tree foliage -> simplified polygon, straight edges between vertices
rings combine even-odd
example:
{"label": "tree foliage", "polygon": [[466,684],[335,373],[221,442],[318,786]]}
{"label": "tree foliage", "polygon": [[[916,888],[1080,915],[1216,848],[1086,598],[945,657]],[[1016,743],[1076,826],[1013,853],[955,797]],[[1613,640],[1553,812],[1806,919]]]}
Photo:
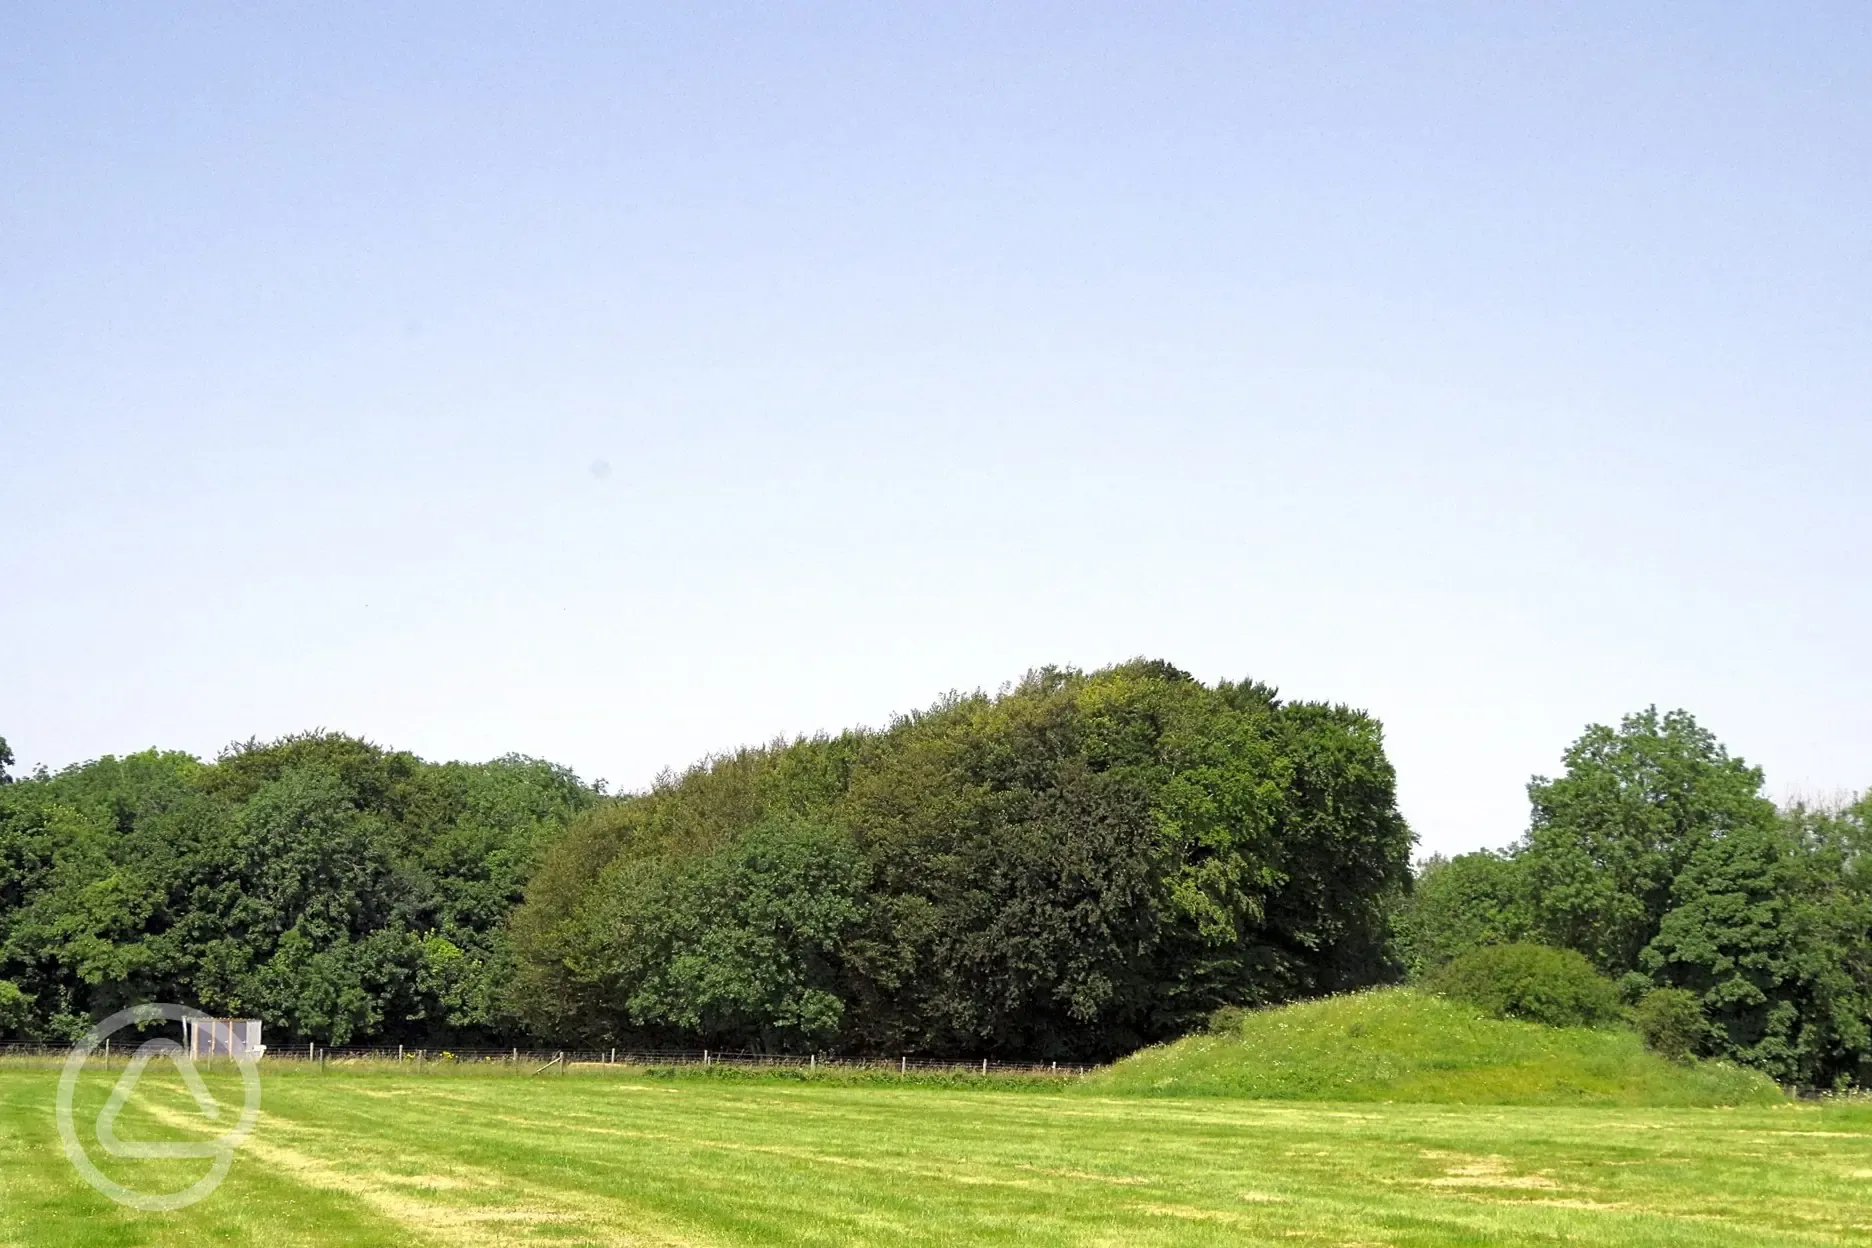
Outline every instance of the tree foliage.
{"label": "tree foliage", "polygon": [[843,1018],[841,952],[848,936],[864,921],[866,910],[863,863],[849,840],[822,826],[773,820],[697,861],[671,857],[634,860],[614,875],[599,918],[615,942],[617,983],[629,1016],[640,1025],[671,1030],[717,1044],[751,1035],[766,1049],[822,1046],[835,1038]]}
{"label": "tree foliage", "polygon": [[1528,940],[1533,930],[1532,905],[1520,858],[1485,850],[1449,858],[1434,855],[1422,864],[1409,894],[1395,909],[1392,922],[1397,955],[1411,977],[1423,977],[1470,949]]}
{"label": "tree foliage", "polygon": [[10,1039],[30,1022],[32,1015],[32,999],[15,984],[5,980],[0,980],[0,1039]]}
{"label": "tree foliage", "polygon": [[1615,977],[1639,968],[1640,957],[1672,903],[1672,886],[1700,846],[1725,836],[1774,826],[1777,816],[1774,805],[1761,795],[1762,772],[1734,757],[1685,711],[1659,716],[1654,708],[1626,717],[1617,730],[1593,724],[1565,753],[1566,771],[1559,779],[1535,778],[1528,787],[1533,819],[1520,858],[1527,880],[1535,930],[1549,943],[1579,950]]}
{"label": "tree foliage", "polygon": [[825,1045],[857,1051],[1103,1056],[1191,1028],[1221,1004],[1266,1002],[1370,982],[1387,974],[1384,898],[1405,885],[1410,832],[1395,809],[1394,779],[1375,720],[1342,707],[1286,703],[1255,682],[1207,687],[1164,663],[1141,661],[1093,673],[1043,668],[1000,696],[951,697],[882,730],[786,742],[714,759],[643,794],[589,813],[553,847],[515,920],[521,1007],[538,1034],[776,1046]]}
{"label": "tree foliage", "polygon": [[[1618,728],[1593,725],[1567,750],[1563,775],[1531,782],[1532,819],[1526,838],[1504,855],[1480,854],[1430,864],[1394,922],[1401,949],[1415,971],[1426,974],[1466,949],[1531,938],[1579,952],[1640,1003],[1639,1017],[1671,1009],[1671,1034],[1700,1053],[1740,1060],[1784,1082],[1812,1086],[1867,1086],[1872,1068],[1872,796],[1833,809],[1796,805],[1781,812],[1762,795],[1763,774],[1729,752],[1685,711],[1661,716],[1653,709],[1625,718]],[[1701,1020],[1694,1026],[1681,1019],[1683,997],[1656,995],[1666,989],[1689,994]]]}
{"label": "tree foliage", "polygon": [[1638,1031],[1652,1050],[1673,1061],[1684,1062],[1703,1049],[1708,1039],[1709,1025],[1703,1014],[1701,1003],[1696,994],[1687,990],[1669,987],[1653,989],[1644,995],[1633,1012],[1633,1019]]}
{"label": "tree foliage", "polygon": [[546,841],[597,797],[563,769],[518,756],[483,765],[434,765],[345,736],[317,733],[234,747],[211,765],[182,754],[156,752],[98,760],[0,789],[0,976],[32,1001],[17,1029],[36,1039],[64,1039],[125,1004],[175,1000],[221,1014],[257,1014],[285,1038],[329,1043],[500,1035],[511,1028],[506,983],[513,962],[505,922]]}
{"label": "tree foliage", "polygon": [[1468,951],[1441,966],[1428,980],[1429,988],[1441,995],[1473,1004],[1500,1018],[1513,1018],[1555,1026],[1596,1026],[1613,1022],[1621,1016],[1616,986],[1576,951],[1525,943],[1482,946]]}

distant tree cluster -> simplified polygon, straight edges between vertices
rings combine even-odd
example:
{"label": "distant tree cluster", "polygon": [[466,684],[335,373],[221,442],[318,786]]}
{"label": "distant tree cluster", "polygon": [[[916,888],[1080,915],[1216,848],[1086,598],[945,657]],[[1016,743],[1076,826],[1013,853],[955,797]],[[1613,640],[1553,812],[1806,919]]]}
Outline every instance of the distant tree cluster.
{"label": "distant tree cluster", "polygon": [[1435,980],[1439,968],[1476,948],[1532,941],[1577,952],[1618,983],[1640,1026],[1661,1050],[1727,1057],[1758,1068],[1786,1083],[1823,1087],[1872,1085],[1872,795],[1831,809],[1798,804],[1781,811],[1762,794],[1763,774],[1728,751],[1683,711],[1660,716],[1654,709],[1626,718],[1617,729],[1593,725],[1566,751],[1564,775],[1531,781],[1532,822],[1525,838],[1508,849],[1427,862],[1395,919],[1396,947],[1412,973]]}
{"label": "distant tree cluster", "polygon": [[[563,769],[517,756],[482,765],[433,765],[341,735],[312,734],[234,748],[210,765],[185,754],[155,752],[100,760],[0,786],[0,1039],[63,1041],[126,1004],[172,1000],[220,1014],[259,1016],[273,1036],[340,1045],[376,1039],[449,1040],[507,1035],[514,1028],[506,991],[513,965],[506,921],[547,842],[598,797]],[[13,761],[0,741],[0,764]]]}
{"label": "distant tree cluster", "polygon": [[1140,661],[1093,673],[1043,669],[999,696],[952,697],[879,730],[783,742],[712,759],[643,793],[608,799],[563,769],[527,758],[440,766],[344,736],[318,733],[233,748],[212,764],[169,752],[105,759],[0,785],[0,1039],[63,1040],[125,1004],[162,999],[264,1020],[278,1042],[471,1044],[515,1041],[1098,1058],[1194,1028],[1219,1005],[1268,1003],[1370,983],[1396,974],[1385,943],[1388,906],[1407,884],[1410,841],[1376,720],[1343,707],[1285,702],[1256,682],[1206,686],[1166,664]]}
{"label": "distant tree cluster", "polygon": [[587,812],[551,850],[515,918],[516,1004],[535,1033],[596,1043],[639,1042],[867,1052],[1103,1057],[1195,1028],[1219,1005],[1268,1003],[1372,983],[1395,973],[1384,943],[1387,903],[1407,885],[1410,832],[1395,806],[1394,777],[1376,720],[1342,707],[1283,701],[1260,683],[1204,685],[1165,663],[1140,661],[1100,671],[1040,670],[1000,696],[953,697],[880,730],[794,741],[716,758],[641,795]]}

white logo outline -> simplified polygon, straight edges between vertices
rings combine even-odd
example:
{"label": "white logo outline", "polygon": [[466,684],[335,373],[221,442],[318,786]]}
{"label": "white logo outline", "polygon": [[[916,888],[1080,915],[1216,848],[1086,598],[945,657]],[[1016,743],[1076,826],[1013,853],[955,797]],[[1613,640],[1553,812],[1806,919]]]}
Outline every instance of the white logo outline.
{"label": "white logo outline", "polygon": [[151,1196],[121,1185],[101,1172],[86,1151],[73,1123],[73,1102],[77,1079],[92,1054],[106,1038],[130,1024],[192,1020],[212,1026],[214,1021],[200,1011],[176,1004],[156,1003],[125,1008],[100,1022],[73,1046],[65,1062],[58,1089],[56,1118],[66,1157],[92,1187],[115,1202],[145,1212],[173,1211],[192,1205],[212,1194],[227,1175],[235,1152],[251,1134],[259,1117],[261,1091],[256,1055],[243,1051],[236,1059],[243,1081],[243,1109],[233,1128],[213,1140],[153,1142],[124,1141],[115,1134],[116,1119],[150,1061],[162,1056],[172,1061],[207,1120],[218,1121],[222,1111],[186,1051],[172,1039],[156,1038],[141,1044],[95,1121],[96,1138],[106,1155],[135,1159],[213,1157],[213,1165],[205,1176],[179,1192]]}

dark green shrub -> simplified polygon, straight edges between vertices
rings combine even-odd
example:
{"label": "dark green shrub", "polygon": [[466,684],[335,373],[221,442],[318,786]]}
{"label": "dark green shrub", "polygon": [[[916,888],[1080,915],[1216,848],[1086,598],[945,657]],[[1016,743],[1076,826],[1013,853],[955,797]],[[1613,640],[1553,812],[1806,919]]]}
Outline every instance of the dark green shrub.
{"label": "dark green shrub", "polygon": [[1633,971],[1622,975],[1615,981],[1620,1001],[1627,1006],[1634,1006],[1655,988],[1654,981],[1644,973]]}
{"label": "dark green shrub", "polygon": [[32,998],[23,992],[12,982],[0,979],[0,1038],[8,1037],[25,1026],[30,1019]]}
{"label": "dark green shrub", "polygon": [[1620,1018],[1617,988],[1577,952],[1530,944],[1507,944],[1476,949],[1455,958],[1430,976],[1426,986],[1440,995],[1474,1004],[1498,1017],[1519,1019],[1557,1026],[1600,1025]]}
{"label": "dark green shrub", "polygon": [[1688,990],[1673,988],[1658,988],[1645,995],[1636,1007],[1634,1021],[1647,1046],[1672,1061],[1686,1061],[1700,1050],[1708,1035],[1709,1026],[1696,995]]}

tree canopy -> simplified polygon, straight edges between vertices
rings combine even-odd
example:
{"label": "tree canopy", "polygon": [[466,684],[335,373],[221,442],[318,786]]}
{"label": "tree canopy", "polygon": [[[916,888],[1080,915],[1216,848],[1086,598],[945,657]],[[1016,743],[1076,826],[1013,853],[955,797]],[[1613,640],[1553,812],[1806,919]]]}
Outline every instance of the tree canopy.
{"label": "tree canopy", "polygon": [[1392,972],[1384,941],[1385,899],[1406,884],[1410,832],[1395,808],[1394,779],[1376,720],[1343,707],[1285,702],[1256,682],[1206,686],[1164,663],[1140,661],[1091,673],[1043,668],[999,696],[951,697],[882,729],[786,742],[713,759],[638,796],[589,812],[553,847],[515,920],[523,1012],[537,1033],[590,1039],[1060,1057],[1109,1055],[1189,1029],[1222,1004],[1267,1002],[1373,982]]}
{"label": "tree canopy", "polygon": [[0,1039],[64,1040],[123,1005],[162,999],[263,1018],[281,1042],[641,1044],[1096,1060],[1196,1029],[1219,1007],[1270,1004],[1410,976],[1509,987],[1523,1005],[1591,966],[1671,1049],[1733,1058],[1795,1085],[1842,1088],[1872,1083],[1872,798],[1779,809],[1763,795],[1763,776],[1684,712],[1644,711],[1581,733],[1556,776],[1532,779],[1527,834],[1505,850],[1429,860],[1415,878],[1379,722],[1346,706],[1286,701],[1257,681],[1203,683],[1164,662],[1139,660],[1094,672],[1044,667],[997,694],[952,695],[879,728],[782,741],[712,757],[641,792],[609,798],[561,767],[526,757],[444,764],[322,731],[233,746],[212,762],[159,750],[9,778],[0,788]]}
{"label": "tree canopy", "polygon": [[1427,974],[1471,948],[1534,940],[1584,955],[1636,1002],[1662,990],[1690,994],[1703,1020],[1694,1028],[1681,1022],[1681,996],[1658,997],[1649,1014],[1671,1013],[1672,1043],[1745,1062],[1788,1084],[1865,1087],[1872,1075],[1872,795],[1832,808],[1797,805],[1781,811],[1762,794],[1762,773],[1731,753],[1687,713],[1648,710],[1626,717],[1617,728],[1592,724],[1566,752],[1564,774],[1530,782],[1531,818],[1527,836],[1504,853],[1479,853],[1427,864],[1394,923],[1401,955],[1416,973]]}
{"label": "tree canopy", "polygon": [[711,758],[640,793],[610,799],[561,768],[529,758],[438,765],[349,736],[318,732],[231,747],[213,762],[159,750],[41,773],[0,788],[0,1036],[61,1040],[127,1003],[173,999],[217,1013],[259,1015],[282,1042],[474,1044],[516,1040],[1051,1057],[1108,1056],[1200,1024],[1218,1005],[1263,1003],[1369,983],[1394,974],[1386,939],[1387,902],[1407,885],[1411,833],[1398,813],[1379,723],[1347,707],[1286,702],[1255,681],[1207,686],[1165,663],[1141,660],[1096,672],[1043,668],[998,695],[951,696],[882,728],[781,742]]}
{"label": "tree canopy", "polygon": [[283,1036],[340,1045],[370,1039],[496,1037],[512,1030],[504,985],[512,963],[505,922],[547,841],[597,796],[563,768],[516,756],[481,765],[435,765],[349,737],[315,733],[230,748],[215,764],[161,751],[95,761],[0,788],[0,1033],[62,1040],[124,1004],[176,1000],[217,1013],[258,1015]]}

